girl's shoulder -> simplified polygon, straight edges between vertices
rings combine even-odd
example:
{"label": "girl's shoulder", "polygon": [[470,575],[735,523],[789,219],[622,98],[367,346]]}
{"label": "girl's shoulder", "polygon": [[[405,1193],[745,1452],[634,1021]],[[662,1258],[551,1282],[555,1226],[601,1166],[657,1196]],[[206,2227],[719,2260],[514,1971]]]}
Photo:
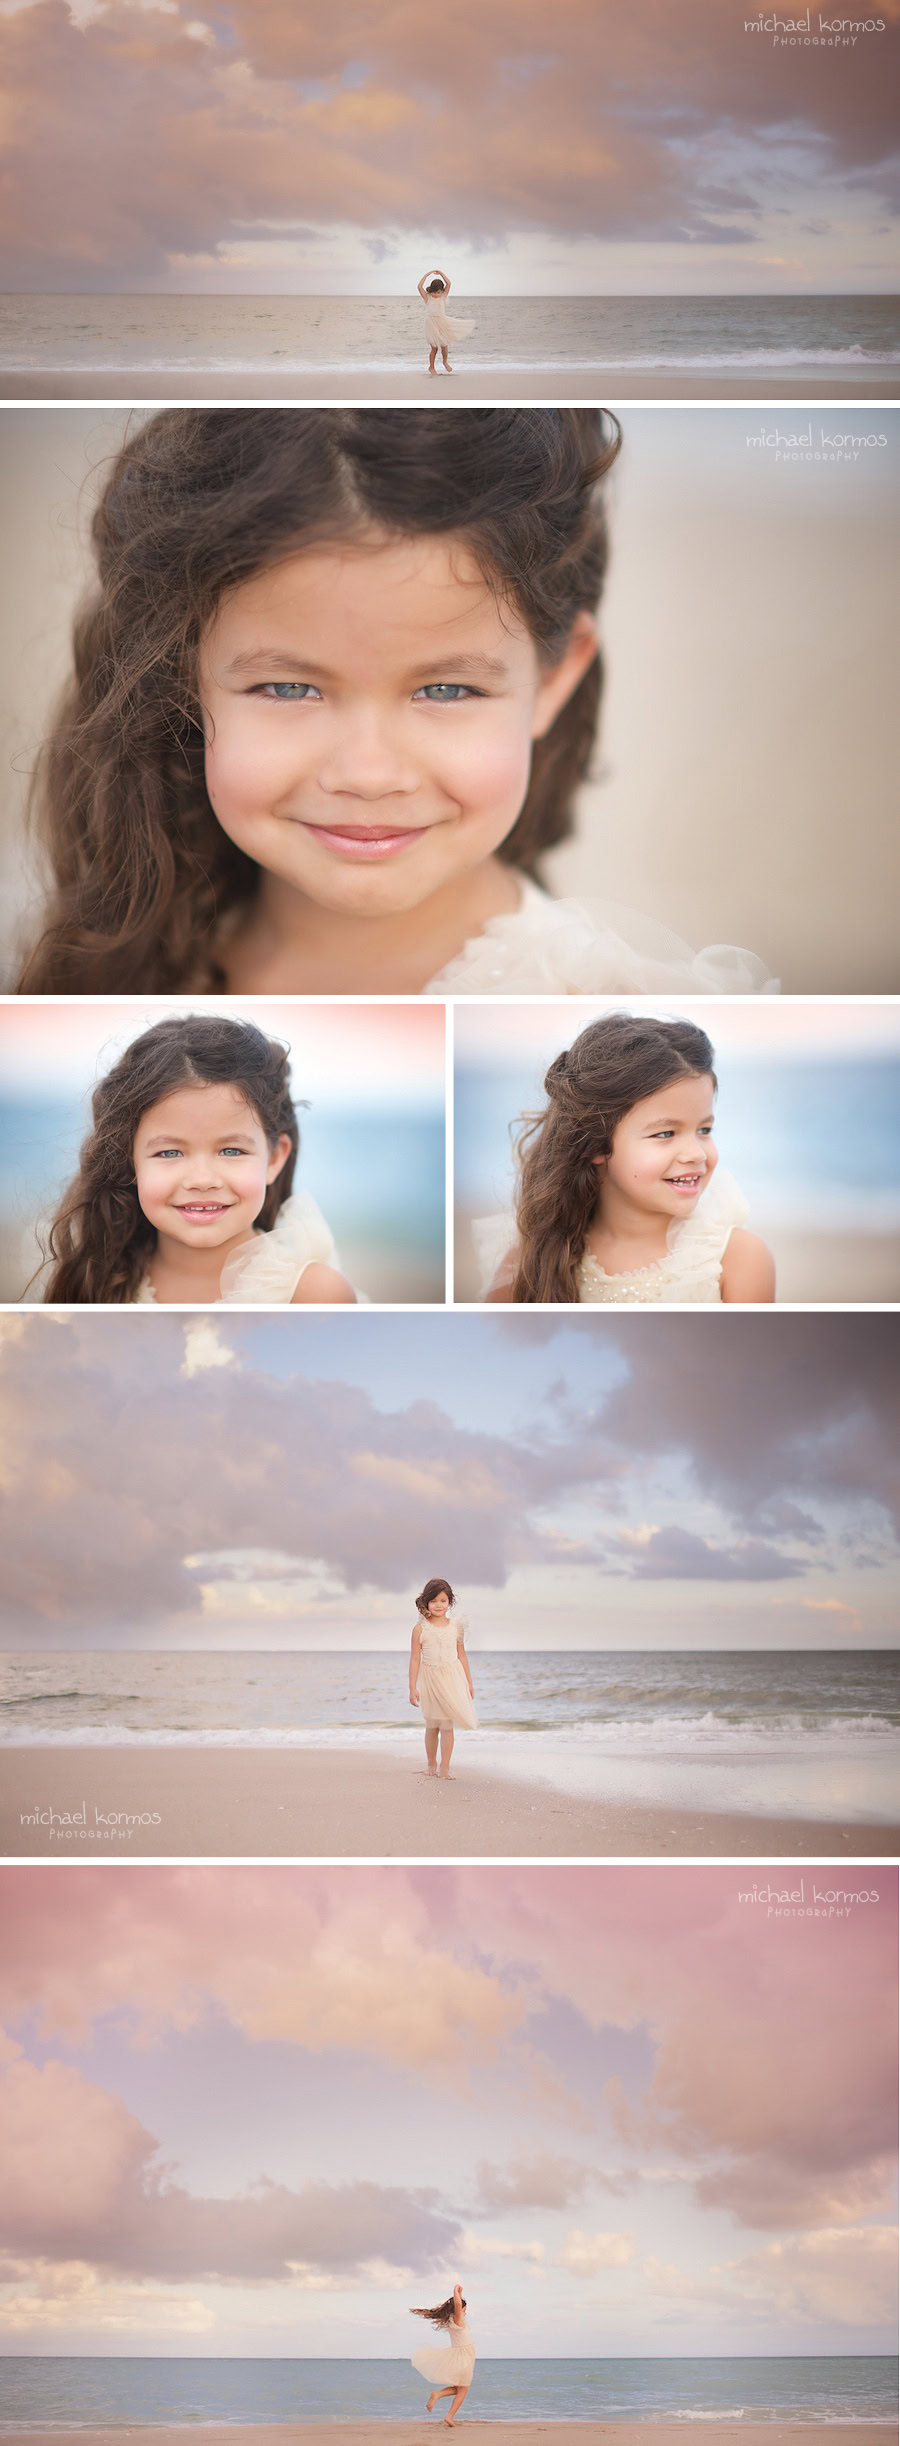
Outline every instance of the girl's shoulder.
{"label": "girl's shoulder", "polygon": [[220,1296],[224,1304],[280,1305],[290,1303],[305,1268],[315,1264],[335,1269],[337,1261],[333,1235],[314,1198],[308,1191],[299,1191],[286,1200],[271,1231],[256,1234],[223,1264]]}
{"label": "girl's shoulder", "polygon": [[521,873],[519,907],[489,919],[479,935],[469,939],[424,990],[429,996],[447,992],[656,992],[751,993],[778,990],[759,958],[740,947],[717,944],[695,953],[681,937],[658,922],[617,905],[569,898],[554,900],[532,878]]}

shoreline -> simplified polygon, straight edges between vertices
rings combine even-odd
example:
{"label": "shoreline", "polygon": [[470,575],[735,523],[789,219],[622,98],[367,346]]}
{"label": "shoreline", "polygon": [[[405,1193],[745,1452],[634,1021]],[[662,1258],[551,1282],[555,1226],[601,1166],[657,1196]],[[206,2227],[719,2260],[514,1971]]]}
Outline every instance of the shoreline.
{"label": "shoreline", "polygon": [[[900,1845],[900,1827],[884,1823],[674,1808],[641,1802],[594,1799],[467,1769],[462,1751],[451,1781],[431,1779],[393,1757],[328,1750],[191,1747],[63,1748],[23,1745],[3,1750],[0,1856],[33,1858],[224,1857],[462,1858],[685,1856],[840,1860],[895,1857]],[[22,1823],[35,1811],[56,1813],[49,1823]]]}
{"label": "shoreline", "polygon": [[[320,2418],[287,2422],[159,2424],[141,2422],[135,2427],[84,2427],[76,2429],[0,2428],[4,2446],[56,2446],[63,2435],[77,2436],[83,2446],[115,2446],[138,2435],[150,2435],[169,2446],[184,2446],[199,2435],[210,2446],[286,2446],[286,2442],[301,2436],[305,2446],[324,2446],[337,2432],[346,2446],[366,2446],[375,2433],[384,2446],[408,2446],[428,2428],[440,2429],[441,2423],[424,2415],[418,2420],[379,2419],[326,2421]],[[674,2415],[663,2421],[525,2419],[494,2421],[463,2414],[455,2425],[461,2429],[483,2428],[502,2438],[507,2446],[521,2446],[536,2433],[563,2446],[588,2446],[605,2433],[626,2433],[639,2446],[663,2446],[674,2429],[693,2426],[690,2418]],[[896,2437],[898,2425],[892,2420],[747,2423],[703,2418],[701,2427],[711,2446],[724,2446],[724,2441],[747,2439],[755,2446],[791,2446],[802,2437],[824,2446],[826,2440],[845,2433],[861,2446],[885,2446],[885,2436]]]}
{"label": "shoreline", "polygon": [[586,402],[617,406],[648,401],[818,403],[829,402],[843,410],[900,400],[900,375],[849,378],[837,367],[828,378],[809,377],[801,366],[793,378],[749,377],[743,368],[739,374],[701,377],[659,369],[651,375],[601,366],[565,369],[496,367],[467,372],[462,358],[452,377],[429,378],[425,370],[398,365],[396,371],[350,372],[339,368],[249,369],[158,368],[5,370],[0,366],[0,400],[27,402],[117,402],[126,406],[144,402],[223,402],[232,405],[287,401],[300,403],[395,402],[463,404],[474,400],[500,404],[515,402],[553,406]]}

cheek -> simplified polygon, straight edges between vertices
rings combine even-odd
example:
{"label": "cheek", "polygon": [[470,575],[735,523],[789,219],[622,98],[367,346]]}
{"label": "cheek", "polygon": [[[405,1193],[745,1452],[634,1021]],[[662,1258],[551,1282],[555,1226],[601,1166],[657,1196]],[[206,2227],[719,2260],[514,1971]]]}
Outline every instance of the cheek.
{"label": "cheek", "polygon": [[497,810],[512,824],[519,812],[527,790],[531,766],[532,742],[525,713],[502,724],[491,725],[466,737],[448,738],[432,756],[432,768],[448,795],[455,799],[466,814],[489,816]]}
{"label": "cheek", "polygon": [[206,737],[205,764],[207,791],[216,813],[222,816],[263,813],[295,782],[304,765],[296,730],[290,738],[286,728],[280,734],[274,726],[230,702],[214,714],[214,735]]}

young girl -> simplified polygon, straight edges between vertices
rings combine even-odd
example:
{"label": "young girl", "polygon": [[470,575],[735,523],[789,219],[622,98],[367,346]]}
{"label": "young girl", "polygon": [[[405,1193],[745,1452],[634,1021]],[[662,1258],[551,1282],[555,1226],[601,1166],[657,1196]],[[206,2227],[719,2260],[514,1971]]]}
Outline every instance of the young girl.
{"label": "young girl", "polygon": [[356,1294],[335,1265],[332,1235],[309,1193],[290,1194],[299,1141],[286,1050],[252,1025],[224,1017],[170,1017],[150,1027],[129,1046],[93,1095],[93,1129],[81,1148],[80,1169],[49,1232],[52,1267],[43,1298],[51,1302],[133,1302],[266,1304],[354,1302]]}
{"label": "young girl", "polygon": [[486,1262],[487,1299],[531,1303],[772,1302],[775,1267],[763,1241],[743,1228],[747,1206],[732,1177],[720,1171],[712,1137],[716,1088],[713,1048],[704,1031],[690,1023],[614,1014],[591,1023],[553,1063],[544,1081],[547,1111],[527,1121],[519,1140],[520,1179],[512,1245],[508,1217],[493,1218],[475,1229]]}
{"label": "young girl", "polygon": [[476,1728],[478,1721],[474,1707],[474,1688],[465,1645],[465,1621],[454,1612],[455,1594],[446,1579],[429,1579],[417,1601],[417,1619],[412,1633],[409,1681],[410,1704],[421,1708],[425,1729],[427,1775],[437,1774],[438,1747],[440,1743],[440,1777],[449,1778],[455,1727]]}
{"label": "young girl", "polygon": [[449,361],[448,349],[451,341],[468,336],[475,327],[473,320],[449,317],[443,310],[442,300],[449,292],[451,284],[449,277],[440,270],[422,277],[417,285],[419,294],[426,306],[425,323],[425,336],[430,350],[428,372],[430,376],[436,375],[436,358],[439,347],[444,371],[450,375],[454,370]]}
{"label": "young girl", "polygon": [[466,2300],[458,2282],[451,2297],[431,2309],[415,2308],[410,2313],[425,2319],[448,2338],[447,2347],[438,2351],[425,2347],[411,2355],[412,2368],[429,2381],[436,2381],[433,2390],[427,2399],[426,2410],[431,2411],[438,2400],[447,2395],[453,2398],[443,2424],[452,2426],[470,2385],[474,2371],[476,2355],[466,2316]]}
{"label": "young girl", "polygon": [[307,409],[170,408],[140,424],[115,460],[93,522],[100,586],[76,624],[74,676],[36,775],[35,794],[56,884],[44,928],[20,981],[25,992],[94,993],[181,990],[267,993],[756,990],[765,980],[758,960],[720,948],[697,956],[663,929],[570,902],[553,903],[536,881],[543,853],[571,832],[573,798],[593,749],[602,681],[594,617],[607,561],[601,482],[615,456],[619,431],[595,408]]}

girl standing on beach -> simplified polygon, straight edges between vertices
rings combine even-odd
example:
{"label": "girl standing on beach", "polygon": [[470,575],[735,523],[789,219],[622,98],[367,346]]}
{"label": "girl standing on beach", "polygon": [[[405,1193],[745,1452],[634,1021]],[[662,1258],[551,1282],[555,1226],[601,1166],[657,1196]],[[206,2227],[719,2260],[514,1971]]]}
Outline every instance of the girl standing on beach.
{"label": "girl standing on beach", "polygon": [[435,2383],[425,2408],[430,2412],[438,2400],[447,2395],[452,2398],[447,2415],[443,2416],[443,2425],[452,2426],[470,2385],[475,2365],[475,2347],[467,2323],[465,2298],[458,2282],[451,2297],[431,2309],[413,2309],[410,2313],[428,2320],[439,2332],[447,2334],[448,2344],[444,2349],[422,2348],[411,2356],[412,2367],[424,2378]]}
{"label": "girl standing on beach", "polygon": [[425,336],[430,350],[428,372],[430,376],[436,375],[436,359],[439,348],[445,373],[452,374],[454,370],[449,361],[448,350],[451,342],[468,336],[475,327],[473,320],[449,317],[445,312],[441,301],[450,292],[450,278],[442,272],[436,270],[421,278],[417,286],[426,308],[425,321]]}
{"label": "girl standing on beach", "polygon": [[417,1619],[412,1634],[409,1679],[410,1704],[421,1708],[425,1731],[425,1745],[428,1777],[438,1774],[438,1748],[440,1744],[440,1777],[449,1779],[455,1727],[476,1729],[478,1721],[474,1706],[474,1689],[465,1644],[465,1621],[455,1613],[455,1594],[446,1579],[429,1579],[417,1600]]}
{"label": "girl standing on beach", "polygon": [[147,1029],[128,1047],[93,1094],[93,1129],[81,1147],[80,1168],[49,1231],[51,1269],[43,1297],[48,1302],[247,1304],[352,1303],[357,1295],[335,1266],[332,1236],[310,1193],[289,1194],[300,1142],[286,1049],[251,1024],[214,1015],[164,1019]]}
{"label": "girl standing on beach", "polygon": [[695,956],[674,933],[622,911],[552,900],[539,880],[543,854],[571,833],[575,793],[593,754],[602,686],[595,616],[607,559],[602,483],[618,451],[619,428],[598,408],[306,409],[169,408],[139,424],[115,460],[92,524],[101,585],[76,624],[76,669],[36,776],[36,795],[56,890],[20,985],[25,993],[218,992],[265,994],[757,991],[765,982],[760,962],[721,946]]}
{"label": "girl standing on beach", "polygon": [[520,1178],[515,1218],[495,1217],[474,1227],[486,1268],[488,1300],[533,1303],[772,1302],[775,1269],[766,1243],[743,1228],[747,1204],[731,1175],[717,1172],[718,1156],[712,1137],[716,1088],[713,1048],[705,1032],[688,1021],[662,1021],[617,1013],[591,1023],[552,1064],[543,1084],[549,1101],[545,1112],[526,1120],[519,1141]]}

